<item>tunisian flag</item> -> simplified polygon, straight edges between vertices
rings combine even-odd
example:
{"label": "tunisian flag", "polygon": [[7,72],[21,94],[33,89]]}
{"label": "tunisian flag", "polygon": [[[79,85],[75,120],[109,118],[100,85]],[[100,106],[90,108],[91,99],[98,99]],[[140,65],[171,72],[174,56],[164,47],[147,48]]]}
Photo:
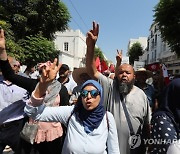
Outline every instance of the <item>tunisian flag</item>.
{"label": "tunisian flag", "polygon": [[152,63],[154,64],[149,64],[146,66],[146,70],[147,69],[153,72],[156,71],[160,70],[161,68],[159,63]]}

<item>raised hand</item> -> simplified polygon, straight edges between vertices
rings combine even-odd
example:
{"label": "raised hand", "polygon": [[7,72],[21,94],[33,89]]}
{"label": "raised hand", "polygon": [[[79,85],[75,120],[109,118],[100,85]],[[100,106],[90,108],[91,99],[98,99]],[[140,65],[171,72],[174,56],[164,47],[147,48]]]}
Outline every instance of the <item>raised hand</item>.
{"label": "raised hand", "polygon": [[5,41],[4,30],[0,28],[0,53],[5,50]]}
{"label": "raised hand", "polygon": [[86,42],[87,46],[92,46],[93,45],[94,46],[98,38],[99,30],[99,24],[98,24],[94,22],[93,23],[93,29],[91,29],[91,30],[87,32]]}
{"label": "raised hand", "polygon": [[40,79],[40,83],[48,84],[49,83],[53,81],[56,77],[57,73],[59,70],[62,64],[59,64],[57,67],[57,58],[55,58],[53,63],[52,63],[49,61],[45,63],[40,66],[42,70],[42,73]]}
{"label": "raised hand", "polygon": [[115,72],[115,76],[119,75],[118,74],[118,69],[121,64],[122,60],[122,50],[118,50],[117,48],[116,62]]}
{"label": "raised hand", "polygon": [[122,59],[122,50],[118,50],[117,48],[117,52],[116,59],[117,65],[121,65]]}
{"label": "raised hand", "polygon": [[56,77],[57,72],[58,72],[62,64],[57,65],[59,66],[55,65],[57,64],[57,58],[55,58],[53,63],[52,63],[49,61],[45,63],[41,64],[40,69],[42,69],[42,73],[40,79],[40,81],[37,87],[35,88],[34,95],[37,98],[39,98],[45,95],[46,93],[47,88],[52,82]]}

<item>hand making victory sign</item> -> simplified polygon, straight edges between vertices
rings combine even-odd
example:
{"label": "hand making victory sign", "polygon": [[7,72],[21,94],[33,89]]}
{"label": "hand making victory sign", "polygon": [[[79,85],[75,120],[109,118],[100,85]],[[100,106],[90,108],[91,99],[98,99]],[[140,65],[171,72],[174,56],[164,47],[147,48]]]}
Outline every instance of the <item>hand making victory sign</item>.
{"label": "hand making victory sign", "polygon": [[121,64],[122,60],[122,50],[118,50],[117,48],[116,62],[115,74],[117,75],[118,73],[118,69]]}
{"label": "hand making victory sign", "polygon": [[118,65],[121,65],[122,59],[122,50],[118,50],[117,48],[117,52],[116,59]]}
{"label": "hand making victory sign", "polygon": [[91,30],[87,32],[87,36],[86,41],[87,46],[95,45],[96,42],[98,38],[99,30],[99,24],[98,24],[93,21],[93,29],[91,29]]}
{"label": "hand making victory sign", "polygon": [[35,91],[34,96],[39,98],[40,97],[44,96],[46,92],[47,88],[52,82],[56,77],[57,73],[59,70],[62,64],[59,64],[57,67],[57,58],[55,58],[53,63],[52,63],[49,61],[41,65],[40,69],[42,69],[42,73],[40,79],[39,85],[37,86]]}
{"label": "hand making victory sign", "polygon": [[57,73],[59,70],[62,64],[59,64],[57,67],[57,58],[55,58],[53,63],[49,62],[51,61],[46,62],[42,67],[41,65],[42,69],[42,74],[40,78],[40,82],[43,83],[49,83],[53,81],[56,77]]}

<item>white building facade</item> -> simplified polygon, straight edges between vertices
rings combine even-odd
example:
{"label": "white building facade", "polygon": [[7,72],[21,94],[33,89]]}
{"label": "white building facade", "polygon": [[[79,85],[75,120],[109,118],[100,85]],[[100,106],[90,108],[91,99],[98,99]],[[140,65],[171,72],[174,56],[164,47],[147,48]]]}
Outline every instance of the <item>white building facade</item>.
{"label": "white building facade", "polygon": [[145,50],[147,46],[147,37],[140,37],[137,39],[130,39],[128,45],[128,52],[129,50],[132,46],[133,44],[138,42],[139,43],[140,43],[142,48],[144,49],[142,50]]}
{"label": "white building facade", "polygon": [[164,63],[167,67],[169,74],[180,74],[180,59],[178,59],[175,53],[171,51],[167,43],[163,41],[161,37],[161,33],[158,29],[158,25],[155,23],[153,23],[150,28],[150,34],[147,41],[147,47],[142,56],[139,57],[140,62],[141,61],[144,61],[146,65],[156,63]]}
{"label": "white building facade", "polygon": [[57,32],[55,35],[55,40],[54,40],[56,48],[59,52],[59,62],[66,64],[69,66],[71,71],[73,71],[75,67],[76,68],[77,68],[85,66],[85,56],[87,47],[86,46],[86,36],[79,30],[67,30],[63,32]]}
{"label": "white building facade", "polygon": [[[142,51],[144,54],[147,47],[147,37],[140,37],[137,39],[130,39],[128,45],[128,51],[129,51],[133,44],[136,43],[140,43],[142,48],[143,48],[143,51]],[[139,59],[140,62],[143,62],[145,58],[145,57],[140,56]]]}

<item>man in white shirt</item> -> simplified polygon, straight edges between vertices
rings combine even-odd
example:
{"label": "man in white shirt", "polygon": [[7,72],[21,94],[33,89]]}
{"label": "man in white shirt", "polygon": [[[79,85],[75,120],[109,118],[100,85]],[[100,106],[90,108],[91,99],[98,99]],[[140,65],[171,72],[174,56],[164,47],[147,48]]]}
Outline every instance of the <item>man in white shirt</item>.
{"label": "man in white shirt", "polygon": [[[151,116],[150,115],[151,113],[147,97],[143,91],[134,85],[135,77],[134,71],[132,66],[128,64],[121,64],[121,56],[117,62],[117,67],[115,72],[117,76],[113,79],[108,78],[99,72],[97,70],[94,61],[94,52],[95,44],[97,40],[99,31],[99,25],[93,22],[93,29],[88,32],[86,40],[87,48],[86,59],[86,63],[87,71],[91,78],[98,80],[101,84],[103,88],[104,92],[104,102],[107,108],[114,116],[116,122],[118,134],[120,152],[123,154],[130,154],[131,149],[129,143],[130,134],[130,130],[124,110],[121,104],[124,103],[128,111],[130,120],[135,133],[137,133],[137,130],[145,125],[145,128],[149,129],[150,120]],[[148,136],[147,132],[145,136]],[[123,103],[122,99],[125,101]]]}

